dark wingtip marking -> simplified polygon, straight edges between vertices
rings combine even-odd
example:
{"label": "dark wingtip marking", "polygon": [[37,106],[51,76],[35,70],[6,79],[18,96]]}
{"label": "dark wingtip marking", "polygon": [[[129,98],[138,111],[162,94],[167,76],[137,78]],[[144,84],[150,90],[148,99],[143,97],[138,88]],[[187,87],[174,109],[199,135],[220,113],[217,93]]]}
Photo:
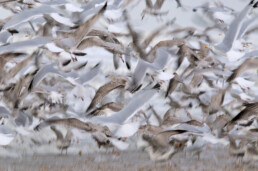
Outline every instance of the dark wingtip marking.
{"label": "dark wingtip marking", "polygon": [[159,90],[161,86],[158,82],[153,88],[154,89],[158,89]]}
{"label": "dark wingtip marking", "polygon": [[88,61],[86,61],[86,62],[76,68],[77,70],[81,69],[87,65]]}
{"label": "dark wingtip marking", "polygon": [[127,65],[128,70],[131,70],[131,68],[130,64],[126,62],[126,67]]}
{"label": "dark wingtip marking", "polygon": [[34,127],[34,131],[39,131],[39,126],[41,125],[36,125],[38,126]]}
{"label": "dark wingtip marking", "polygon": [[83,56],[87,55],[87,53],[81,52],[73,52],[74,55],[79,56]]}
{"label": "dark wingtip marking", "polygon": [[103,6],[102,10],[106,10],[107,6],[107,0],[104,6]]}
{"label": "dark wingtip marking", "polygon": [[11,35],[16,34],[20,32],[15,29],[7,29],[9,33],[13,34]]}
{"label": "dark wingtip marking", "polygon": [[67,66],[71,61],[71,59],[67,60],[61,64],[63,65],[61,66]]}
{"label": "dark wingtip marking", "polygon": [[134,93],[139,90],[142,86],[142,84],[132,90],[131,93]]}
{"label": "dark wingtip marking", "polygon": [[28,91],[31,91],[33,87],[33,83],[34,79],[32,79],[28,88]]}
{"label": "dark wingtip marking", "polygon": [[96,68],[99,66],[101,62],[98,63],[93,67]]}
{"label": "dark wingtip marking", "polygon": [[236,78],[236,74],[234,73],[237,71],[234,70],[230,77],[227,79],[227,82],[231,82]]}
{"label": "dark wingtip marking", "polygon": [[165,98],[167,98],[169,94],[168,90],[167,89],[165,96]]}

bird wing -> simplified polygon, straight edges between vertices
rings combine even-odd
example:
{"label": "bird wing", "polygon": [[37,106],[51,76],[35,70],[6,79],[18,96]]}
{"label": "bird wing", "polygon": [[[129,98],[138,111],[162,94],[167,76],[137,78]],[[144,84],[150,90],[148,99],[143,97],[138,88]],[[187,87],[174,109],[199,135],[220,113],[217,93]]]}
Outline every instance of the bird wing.
{"label": "bird wing", "polygon": [[86,112],[87,112],[94,108],[97,104],[101,102],[104,97],[105,96],[110,92],[115,89],[120,87],[124,87],[126,83],[126,80],[122,79],[117,79],[119,80],[113,81],[113,80],[106,84],[100,87],[97,91],[95,95]]}
{"label": "bird wing", "polygon": [[92,118],[93,121],[107,123],[113,123],[122,124],[135,115],[137,110],[141,107],[153,97],[157,92],[157,90],[153,89],[148,89],[146,90],[142,90],[134,95],[131,101],[120,111],[112,115],[113,116],[105,117],[101,116]]}
{"label": "bird wing", "polygon": [[4,46],[1,46],[0,49],[0,54],[11,52],[13,52],[23,50],[27,48],[38,47],[44,45],[48,43],[51,43],[51,38],[45,37],[38,37],[28,40],[21,41],[8,44]]}
{"label": "bird wing", "polygon": [[61,132],[54,127],[56,126],[52,126],[50,127],[52,131],[56,134],[57,140],[63,140],[63,136]]}
{"label": "bird wing", "polygon": [[231,23],[227,32],[223,40],[220,44],[215,47],[216,48],[224,52],[225,53],[229,51],[232,48],[233,44],[237,37],[239,33],[241,27],[243,23],[243,21],[246,16],[250,11],[251,9],[255,8],[254,1],[251,1],[239,14]]}

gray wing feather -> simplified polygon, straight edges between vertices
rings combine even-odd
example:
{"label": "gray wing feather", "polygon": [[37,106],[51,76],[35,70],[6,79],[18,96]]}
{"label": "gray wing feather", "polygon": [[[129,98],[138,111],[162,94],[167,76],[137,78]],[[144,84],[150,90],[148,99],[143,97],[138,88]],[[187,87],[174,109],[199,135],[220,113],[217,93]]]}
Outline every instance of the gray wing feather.
{"label": "gray wing feather", "polygon": [[232,46],[238,35],[242,24],[243,24],[243,21],[246,16],[250,11],[253,7],[253,5],[252,4],[248,4],[231,23],[227,32],[224,39],[223,40],[220,44],[216,46],[216,48],[226,53],[227,52],[232,48]]}
{"label": "gray wing feather", "polygon": [[4,46],[0,46],[0,54],[11,52],[17,51],[20,50],[24,50],[26,48],[31,47],[35,47],[44,45],[51,42],[51,38],[43,37],[36,37],[36,38],[29,40],[21,41],[8,44]]}
{"label": "gray wing feather", "polygon": [[52,8],[51,7],[46,5],[43,5],[37,8],[34,8],[26,10],[23,11],[13,16],[3,27],[3,29],[7,29],[15,26],[23,22],[25,22],[38,15],[41,15],[49,13],[56,13],[56,9]]}
{"label": "gray wing feather", "polygon": [[101,116],[92,118],[92,120],[97,122],[101,122],[108,123],[106,122],[113,123],[122,124],[130,118],[134,116],[137,110],[141,107],[147,102],[155,95],[157,91],[153,89],[148,89],[150,90],[143,90],[135,94],[129,104],[120,111],[109,117],[105,117]]}
{"label": "gray wing feather", "polygon": [[86,74],[82,74],[78,80],[79,83],[82,84],[83,84],[95,77],[99,72],[101,67],[101,63],[98,64],[91,70],[90,71],[85,73]]}

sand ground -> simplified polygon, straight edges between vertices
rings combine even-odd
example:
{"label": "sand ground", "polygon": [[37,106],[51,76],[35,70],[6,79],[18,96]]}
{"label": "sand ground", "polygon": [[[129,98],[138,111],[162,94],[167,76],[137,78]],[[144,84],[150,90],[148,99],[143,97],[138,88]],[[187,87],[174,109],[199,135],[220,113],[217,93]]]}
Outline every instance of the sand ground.
{"label": "sand ground", "polygon": [[35,154],[32,156],[24,156],[17,158],[8,158],[0,157],[0,170],[8,170],[41,171],[52,170],[56,171],[85,170],[101,170],[105,171],[110,170],[137,170],[141,171],[146,170],[215,170],[235,170],[233,171],[240,170],[238,171],[247,170],[258,170],[258,162],[242,162],[237,158],[229,155],[226,148],[217,147],[213,147],[202,152],[199,159],[191,154],[182,152],[175,155],[171,160],[164,162],[154,162],[150,160],[148,154],[145,152],[137,150],[138,151],[133,150],[120,152],[120,154],[115,154],[110,150],[106,152],[99,152],[84,154],[79,154],[77,155],[73,154],[61,155],[53,154],[49,155]]}

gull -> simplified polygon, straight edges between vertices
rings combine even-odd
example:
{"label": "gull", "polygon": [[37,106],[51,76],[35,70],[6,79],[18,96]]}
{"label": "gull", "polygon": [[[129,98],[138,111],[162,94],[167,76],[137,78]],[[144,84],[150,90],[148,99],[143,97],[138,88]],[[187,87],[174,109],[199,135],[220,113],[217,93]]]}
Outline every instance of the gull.
{"label": "gull", "polygon": [[54,41],[56,45],[64,49],[69,49],[72,51],[73,51],[79,47],[82,42],[84,38],[90,31],[93,25],[95,24],[105,11],[107,6],[107,3],[105,3],[105,4],[98,13],[93,16],[81,25],[73,32],[62,33],[62,34],[57,37]]}
{"label": "gull", "polygon": [[182,83],[182,80],[177,73],[174,73],[174,77],[170,79],[168,87],[166,92],[165,97],[167,97],[175,90],[179,83]]}
{"label": "gull", "polygon": [[52,13],[50,14],[44,14],[43,16],[46,21],[47,21],[45,25],[45,26],[49,24],[56,26],[60,26],[58,27],[64,26],[75,27],[76,25],[68,18],[64,17],[57,13]]}
{"label": "gull", "polygon": [[153,106],[150,105],[149,108],[152,112],[158,121],[159,125],[161,125],[162,124],[162,120],[158,113],[156,111],[153,107]]}
{"label": "gull", "polygon": [[[47,90],[47,88],[43,89],[35,89],[34,88],[33,93],[41,94],[45,94],[47,96],[44,100],[48,102],[50,104],[63,104],[63,95],[58,92],[58,91],[54,89],[55,90]],[[42,95],[41,97],[43,97]]]}
{"label": "gull", "polygon": [[[136,51],[141,59],[147,62],[153,62],[156,58],[156,54],[159,48],[165,47],[170,48],[171,48],[174,46],[179,46],[185,43],[185,41],[181,39],[165,40],[158,43],[153,47],[151,49],[147,54],[139,41],[139,36],[133,29],[129,22],[128,23],[127,15],[125,12],[124,14],[127,20],[127,27],[129,31],[132,38],[132,43],[131,47]],[[144,40],[143,45],[147,47],[147,43],[148,45],[150,42],[156,34],[158,34],[158,31],[156,30],[151,35]],[[173,24],[174,22],[174,20],[170,21],[172,22],[168,22],[168,24]]]}
{"label": "gull", "polygon": [[164,30],[169,26],[173,25],[175,23],[176,19],[175,18],[173,19],[172,20],[165,23],[156,29],[151,33],[150,34],[148,37],[146,37],[142,44],[142,48],[146,49],[152,41],[158,34]]}
{"label": "gull", "polygon": [[174,131],[164,131],[155,135],[150,135],[144,134],[142,135],[142,139],[148,143],[148,147],[146,148],[145,148],[149,153],[151,159],[155,161],[162,161],[167,160],[173,157],[174,154],[182,150],[183,150],[185,142],[187,141],[182,141],[178,140],[175,138],[171,138],[172,136],[185,133],[187,131],[176,130],[172,130]]}
{"label": "gull", "polygon": [[79,49],[84,49],[91,46],[99,46],[104,48],[108,51],[112,53],[113,53],[113,58],[114,68],[117,69],[118,69],[119,65],[119,58],[120,60],[122,54],[126,53],[124,49],[125,49],[122,43],[112,34],[108,32],[104,31],[96,30],[91,30],[93,31],[89,32],[88,36],[97,36],[100,38],[95,37],[91,37],[84,39],[78,48]]}
{"label": "gull", "polygon": [[199,74],[194,74],[194,75],[189,85],[191,87],[195,88],[200,86],[203,80],[203,75]]}
{"label": "gull", "polygon": [[236,68],[227,80],[227,82],[231,82],[232,81],[240,75],[246,70],[254,68],[256,68],[258,64],[258,58],[249,58],[245,60],[241,65]]}
{"label": "gull", "polygon": [[252,17],[244,22],[240,30],[238,35],[237,40],[240,40],[246,33],[246,35],[250,34],[250,32],[248,33],[247,31],[249,27],[254,21],[256,18],[256,16],[252,16]]}
{"label": "gull", "polygon": [[188,141],[187,145],[188,146],[184,148],[184,151],[189,152],[194,156],[195,155],[197,155],[199,161],[200,157],[200,155],[202,151],[205,146],[205,142],[202,139],[202,138],[195,135],[193,135],[190,139],[190,141]]}
{"label": "gull", "polygon": [[58,70],[53,67],[55,64],[54,62],[53,64],[45,65],[44,67],[40,68],[40,69],[35,75],[33,78],[33,79],[30,84],[29,89],[30,90],[31,90],[39,84],[47,75],[47,74],[52,73],[60,75],[60,76],[65,78],[68,77],[68,76],[77,78],[78,74],[73,72],[69,73],[64,73]]}
{"label": "gull", "polygon": [[7,30],[5,29],[12,28],[23,22],[29,21],[31,19],[38,16],[49,13],[56,13],[57,11],[57,9],[51,7],[51,6],[46,5],[42,5],[36,8],[28,9],[27,9],[13,16],[10,20],[6,22],[2,29]]}
{"label": "gull", "polygon": [[183,130],[193,133],[200,133],[198,134],[210,133],[211,131],[208,125],[204,123],[202,123],[196,120],[190,120],[188,121],[184,121],[180,123],[174,125],[170,127],[166,128],[166,130]]}
{"label": "gull", "polygon": [[1,79],[0,80],[3,81],[4,79],[4,77],[2,76],[5,72],[4,69],[3,71],[4,67],[6,64],[7,63],[14,58],[19,57],[21,57],[25,55],[25,53],[17,53],[13,52],[15,53],[5,53],[1,55],[0,62],[0,68],[2,68],[2,71],[0,74],[1,78],[0,76]]}
{"label": "gull", "polygon": [[226,128],[227,126],[230,130],[232,127],[232,125],[233,127],[235,123],[239,121],[248,119],[249,117],[253,115],[257,115],[258,113],[257,114],[258,103],[251,103],[243,105],[245,106],[245,109],[244,109],[236,115],[228,122],[225,125]]}
{"label": "gull", "polygon": [[91,10],[91,9],[97,7],[95,6],[103,3],[107,1],[105,0],[96,0],[94,1],[90,1],[85,4],[83,4],[83,7],[84,11]]}
{"label": "gull", "polygon": [[148,13],[154,15],[165,15],[169,12],[167,11],[165,12],[159,11],[161,8],[165,0],[156,0],[155,4],[153,5],[151,0],[147,0],[145,1],[146,3],[146,8],[143,10],[142,15],[142,20],[147,12]]}
{"label": "gull", "polygon": [[167,34],[171,35],[175,35],[175,34],[183,32],[187,32],[189,35],[193,35],[196,31],[197,29],[193,27],[186,27],[182,28],[178,28],[168,32]]}
{"label": "gull", "polygon": [[15,34],[20,33],[16,30],[13,30],[10,29],[6,30],[2,30],[0,33],[0,43],[5,44],[11,39],[9,38]]}
{"label": "gull", "polygon": [[139,58],[138,61],[137,65],[134,71],[133,77],[131,83],[131,84],[128,90],[132,92],[134,92],[139,89],[142,84],[144,78],[148,68],[149,69],[156,71],[162,70],[168,62],[169,60],[169,55],[167,51],[161,48],[157,50],[157,56],[154,62],[152,63],[147,62]]}
{"label": "gull", "polygon": [[245,147],[243,141],[240,141],[238,145],[237,146],[236,139],[232,138],[229,134],[228,138],[229,137],[230,146],[229,147],[229,152],[231,155],[242,156],[245,154]]}
{"label": "gull", "polygon": [[34,51],[36,52],[33,52],[30,56],[14,66],[14,67],[9,70],[6,76],[8,78],[12,78],[21,70],[34,58],[38,58],[41,55],[39,51]]}
{"label": "gull", "polygon": [[238,14],[238,15],[231,23],[229,26],[229,28],[222,42],[216,46],[215,45],[215,49],[219,49],[218,50],[223,52],[224,53],[228,52],[232,48],[233,44],[237,38],[238,35],[240,31],[242,25],[246,16],[252,9],[257,7],[258,6],[258,2],[257,2],[253,0]]}
{"label": "gull", "polygon": [[[111,147],[115,147],[120,150],[124,150],[128,148],[129,144],[125,143],[122,138],[118,138],[106,137],[105,134],[104,134],[100,132],[96,132],[92,133],[92,138],[97,142],[99,149],[102,146],[106,148]],[[120,152],[117,152],[113,150],[114,155],[115,154]]]}
{"label": "gull", "polygon": [[[207,119],[206,120],[207,126],[208,124],[210,128],[214,133],[218,133],[218,137],[220,137],[221,136],[222,130],[224,126],[231,118],[229,115],[219,115],[221,116],[216,116],[216,119],[211,121]],[[210,116],[212,116],[211,114]]]}
{"label": "gull", "polygon": [[74,118],[68,118],[60,119],[54,118],[50,119],[44,121],[37,125],[37,126],[33,129],[37,131],[45,127],[57,124],[64,125],[72,127],[83,130],[87,132],[98,132],[98,131],[102,132],[108,137],[112,137],[113,134],[112,133],[107,126],[96,125],[90,122],[84,122],[78,119]]}
{"label": "gull", "polygon": [[17,1],[15,0],[0,0],[0,4],[3,3],[12,2],[13,1]]}
{"label": "gull", "polygon": [[[46,65],[39,70],[35,75],[32,80],[29,87],[29,90],[31,90],[35,87],[49,74],[56,74],[62,77],[67,79],[69,81],[72,81],[73,84],[83,84],[95,77],[99,71],[101,64],[99,63],[93,67],[93,69],[88,72],[83,73],[81,76],[76,72],[74,71],[67,73],[65,73],[54,68],[53,66],[57,64],[55,63],[51,63],[53,64]],[[74,81],[70,79],[68,79],[70,77],[78,80]]]}
{"label": "gull", "polygon": [[13,132],[8,129],[5,125],[0,125],[0,144],[1,146],[5,146],[11,143],[13,140],[15,136]]}
{"label": "gull", "polygon": [[130,43],[125,49],[125,55],[124,53],[125,57],[125,60],[126,66],[128,70],[131,70],[131,59],[133,55],[132,53],[133,51],[131,47],[130,48]]}
{"label": "gull", "polygon": [[124,124],[131,118],[135,115],[137,110],[138,110],[154,96],[157,92],[158,91],[154,88],[146,88],[136,93],[130,101],[123,109],[118,112],[117,112],[112,115],[107,117],[101,116],[93,117],[91,120],[91,121],[100,123],[104,123],[108,124],[108,123],[121,125]]}
{"label": "gull", "polygon": [[11,90],[5,92],[4,100],[6,100],[12,107],[17,108],[22,100],[28,95],[28,91],[27,91],[29,83],[30,82],[31,82],[33,75],[29,74],[24,76],[23,76],[19,78],[19,79],[15,84]]}
{"label": "gull", "polygon": [[177,8],[183,7],[181,1],[182,0],[175,0],[177,4]]}
{"label": "gull", "polygon": [[132,38],[132,45],[134,46],[131,46],[138,54],[140,58],[146,61],[148,61],[147,57],[149,57],[146,54],[144,49],[142,49],[142,48],[139,41],[139,37],[138,33],[134,31],[130,23],[129,22],[127,11],[124,11],[123,13],[125,20],[126,18],[127,27]]}
{"label": "gull", "polygon": [[202,42],[200,41],[199,45],[200,43],[200,50],[198,54],[202,60],[203,59],[204,59],[208,57],[209,53],[209,48],[205,48],[208,46],[206,45]]}
{"label": "gull", "polygon": [[[145,52],[145,48],[142,47],[138,33],[134,31],[131,25],[128,20],[128,15],[126,11],[123,12],[124,16],[127,22],[127,27],[132,38],[132,41],[131,46],[138,54],[141,59],[147,62],[153,62],[153,60],[155,60],[157,49],[161,48],[162,47],[167,47],[178,46],[184,43],[184,40],[177,39],[164,41],[161,41],[154,46],[148,53]],[[145,46],[150,43],[149,40],[150,42],[153,38],[153,37],[151,34],[150,37],[148,37],[145,43],[142,44]],[[159,33],[156,29],[153,34],[154,36]],[[171,23],[174,23],[173,19],[171,22]]]}
{"label": "gull", "polygon": [[80,75],[80,77],[75,81],[78,82],[79,84],[83,84],[82,85],[94,78],[100,71],[102,65],[101,63],[97,63],[91,70]]}
{"label": "gull", "polygon": [[102,106],[97,108],[91,112],[86,116],[88,116],[92,117],[93,116],[99,116],[105,114],[105,110],[109,109],[110,110],[114,112],[116,112],[120,111],[123,107],[123,105],[118,103],[112,102],[108,102],[110,103],[107,103],[103,105]]}
{"label": "gull", "polygon": [[32,125],[33,121],[33,120],[32,116],[20,110],[16,113],[18,113],[18,115],[15,119],[15,121],[14,119],[16,125],[18,126],[22,126],[24,127]]}
{"label": "gull", "polygon": [[255,142],[249,145],[250,144],[248,144],[245,149],[245,153],[244,158],[247,158],[248,159],[257,161],[258,159],[258,147],[257,142]]}
{"label": "gull", "polygon": [[197,60],[198,61],[201,61],[201,57],[187,46],[184,44],[183,44],[179,46],[179,52],[178,50],[177,55],[179,55],[178,64],[177,63],[177,68],[179,68],[183,61],[186,56],[188,60],[191,64],[192,65],[196,65]]}
{"label": "gull", "polygon": [[56,138],[57,138],[55,142],[57,147],[57,148],[61,150],[61,155],[64,149],[65,151],[66,149],[66,153],[67,155],[67,151],[71,143],[71,139],[73,134],[72,133],[70,129],[68,129],[68,130],[65,137],[63,137],[63,135],[58,129],[57,130],[55,126],[52,126],[50,127],[52,131],[56,134]]}
{"label": "gull", "polygon": [[3,106],[0,106],[0,118],[5,117],[10,117],[10,113],[11,114],[7,108]]}
{"label": "gull", "polygon": [[228,87],[224,89],[219,89],[211,98],[209,105],[204,108],[204,112],[205,110],[209,115],[210,113],[210,115],[215,113],[219,111],[221,108],[224,101],[225,94],[226,92],[230,87]]}
{"label": "gull", "polygon": [[[153,47],[151,49],[148,53],[147,56],[148,56],[151,58],[155,57],[153,58],[155,59],[156,54],[159,48],[171,48],[176,46],[178,47],[184,44],[185,44],[185,40],[181,39],[178,39],[176,38],[172,40],[163,40],[159,42]],[[153,59],[149,59],[149,61],[153,61]]]}
{"label": "gull", "polygon": [[171,108],[167,110],[163,117],[162,123],[161,125],[165,126],[165,127],[180,123],[182,122],[182,119],[173,116],[174,112],[176,109],[175,110],[172,108]]}
{"label": "gull", "polygon": [[102,40],[114,43],[121,44],[119,40],[111,33],[108,31],[102,30],[92,29],[88,34],[88,36],[97,36],[101,38]]}
{"label": "gull", "polygon": [[[119,58],[121,54],[126,53],[124,49],[124,47],[122,43],[111,33],[106,31],[98,30],[94,30],[93,28],[93,30],[89,32],[88,36],[97,36],[102,40],[96,39],[98,38],[87,39],[84,41],[86,46],[83,48],[85,48],[89,46],[99,46],[104,48],[110,52],[113,53],[113,59],[119,59],[118,56]],[[114,62],[115,69],[117,69],[116,63]],[[83,43],[82,43],[80,47],[83,46]],[[86,41],[87,40],[89,41]]]}
{"label": "gull", "polygon": [[105,134],[98,132],[96,133],[92,133],[92,137],[97,143],[99,148],[102,146],[106,147],[111,146],[112,146],[110,141],[108,137],[106,136],[105,135]]}
{"label": "gull", "polygon": [[144,125],[140,126],[139,131],[138,129],[138,133],[151,134],[155,134],[155,135],[165,130],[159,126],[158,126],[147,124],[148,125]]}
{"label": "gull", "polygon": [[51,42],[51,38],[47,37],[37,37],[30,40],[27,40],[11,43],[4,45],[0,46],[0,54],[8,53],[12,52],[23,51],[26,49],[35,47],[39,47]]}
{"label": "gull", "polygon": [[88,112],[94,108],[97,104],[101,102],[104,97],[105,96],[110,92],[114,90],[114,89],[121,88],[125,87],[128,81],[126,77],[115,75],[111,75],[111,81],[104,85],[99,88],[96,93],[89,106],[86,111],[87,112]]}
{"label": "gull", "polygon": [[125,52],[124,47],[120,44],[115,43],[107,42],[97,37],[90,37],[83,39],[80,43],[77,48],[79,50],[83,50],[89,47],[98,46],[103,48],[113,53],[115,53],[124,54]]}

